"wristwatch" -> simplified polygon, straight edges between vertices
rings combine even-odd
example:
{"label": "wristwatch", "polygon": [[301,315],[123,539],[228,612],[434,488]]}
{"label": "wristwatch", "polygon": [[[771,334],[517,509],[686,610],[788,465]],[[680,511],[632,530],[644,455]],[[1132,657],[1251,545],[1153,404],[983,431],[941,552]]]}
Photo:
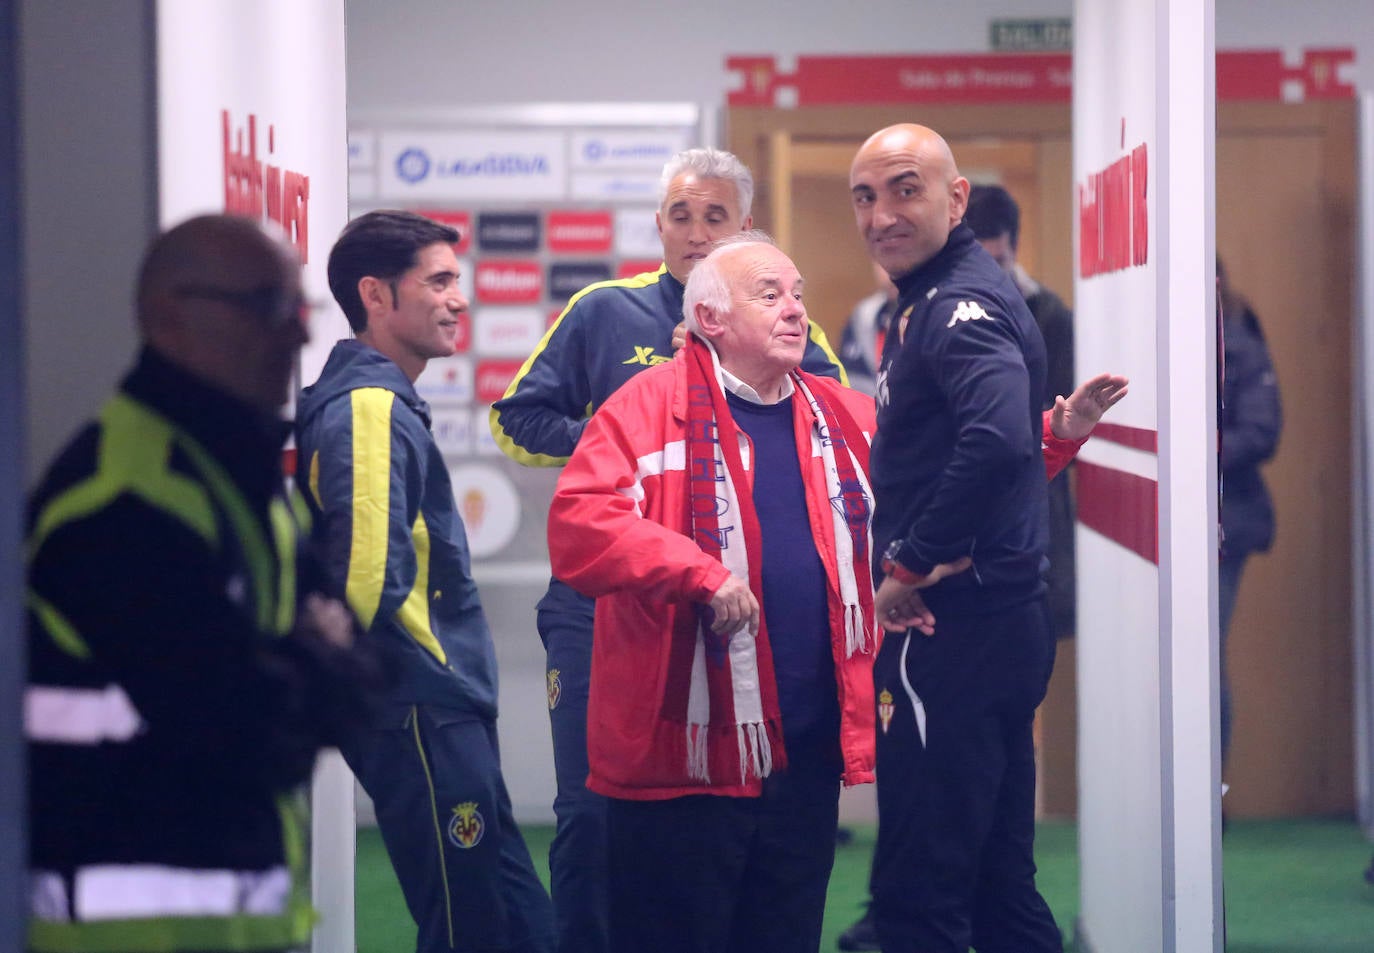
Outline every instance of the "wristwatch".
{"label": "wristwatch", "polygon": [[[923,583],[933,566],[921,565],[919,560],[915,558],[910,546],[902,538],[892,541],[885,550],[881,563],[881,568],[885,575],[904,585],[914,586]],[[916,564],[919,568],[913,569],[911,564]]]}

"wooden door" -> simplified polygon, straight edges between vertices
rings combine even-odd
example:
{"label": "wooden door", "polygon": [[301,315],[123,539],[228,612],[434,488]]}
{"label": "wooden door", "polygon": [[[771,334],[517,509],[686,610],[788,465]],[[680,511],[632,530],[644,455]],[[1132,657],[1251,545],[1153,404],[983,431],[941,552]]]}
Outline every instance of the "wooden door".
{"label": "wooden door", "polygon": [[1354,805],[1351,600],[1351,388],[1353,255],[1355,236],[1355,115],[1352,101],[1321,104],[1219,104],[1216,195],[1217,247],[1233,287],[1249,299],[1265,330],[1279,379],[1285,419],[1278,454],[1264,471],[1277,508],[1277,538],[1273,550],[1248,562],[1230,632],[1229,657],[1235,717],[1231,758],[1224,776],[1231,788],[1223,803],[1232,817],[1348,813]]}

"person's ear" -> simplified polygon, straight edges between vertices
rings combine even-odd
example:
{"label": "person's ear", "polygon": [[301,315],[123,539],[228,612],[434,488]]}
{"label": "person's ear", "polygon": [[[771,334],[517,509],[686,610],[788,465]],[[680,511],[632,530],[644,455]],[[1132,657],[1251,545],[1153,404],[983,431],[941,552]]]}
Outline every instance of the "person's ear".
{"label": "person's ear", "polygon": [[951,226],[956,225],[962,220],[966,212],[970,189],[970,184],[966,178],[959,176],[953,179],[951,183],[951,199],[950,212]]}
{"label": "person's ear", "polygon": [[700,334],[706,338],[713,341],[717,339],[724,333],[725,325],[722,315],[703,302],[697,302],[694,307],[694,314]]}
{"label": "person's ear", "polygon": [[359,297],[365,310],[371,315],[385,312],[391,310],[392,305],[391,296],[391,289],[389,283],[372,276],[365,276],[359,280],[358,287]]}

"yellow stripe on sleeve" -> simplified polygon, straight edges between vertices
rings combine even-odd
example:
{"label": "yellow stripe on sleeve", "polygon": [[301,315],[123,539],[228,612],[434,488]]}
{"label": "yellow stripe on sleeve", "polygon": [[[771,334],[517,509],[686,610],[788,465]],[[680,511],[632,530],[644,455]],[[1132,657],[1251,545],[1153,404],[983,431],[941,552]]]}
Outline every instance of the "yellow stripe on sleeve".
{"label": "yellow stripe on sleeve", "polygon": [[433,655],[442,664],[447,664],[445,651],[433,632],[430,617],[430,605],[428,596],[431,547],[429,534],[424,517],[420,512],[412,530],[417,570],[414,584],[398,614],[400,622],[415,641]]}
{"label": "yellow stripe on sleeve", "polygon": [[366,629],[371,627],[379,607],[384,583],[389,545],[391,456],[391,413],[395,394],[383,388],[360,388],[351,392],[352,422],[352,531],[346,590],[347,601]]}
{"label": "yellow stripe on sleeve", "polygon": [[[629,278],[615,279],[594,283],[575,293],[560,315],[549,328],[511,381],[501,399],[511,398],[517,392],[523,379],[546,348],[550,340],[563,320],[584,296],[595,290],[614,287],[641,288],[657,283],[666,272],[666,265],[661,265],[657,271],[640,273]],[[501,422],[499,411],[493,405],[488,414],[489,426],[497,447],[507,456],[521,465],[536,467],[563,466],[570,458],[528,451],[507,434]],[[586,416],[590,417],[592,408],[588,406]]]}

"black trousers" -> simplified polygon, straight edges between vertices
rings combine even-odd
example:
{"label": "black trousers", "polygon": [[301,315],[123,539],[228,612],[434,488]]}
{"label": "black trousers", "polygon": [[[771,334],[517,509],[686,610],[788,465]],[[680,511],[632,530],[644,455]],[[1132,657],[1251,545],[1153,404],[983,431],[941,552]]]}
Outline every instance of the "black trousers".
{"label": "black trousers", "polygon": [[834,858],[839,778],[782,772],[765,780],[761,798],[743,798],[697,795],[661,801],[608,800],[611,941],[613,953],[815,953],[819,946],[827,886]]}
{"label": "black trousers", "polygon": [[592,621],[571,614],[539,611],[538,628],[547,653],[546,677],[557,791],[553,806],[556,818],[556,833],[549,849],[551,892],[557,927],[559,953],[606,953],[609,943],[606,904],[606,798],[586,788],[585,781],[589,772],[587,748],[587,716],[591,667]]}
{"label": "black trousers", "polygon": [[971,944],[980,953],[1061,953],[1063,942],[1050,910],[1036,889],[1033,853],[1035,771],[1032,727],[1035,710],[1045,694],[1056,648],[1044,599],[989,614],[937,613],[936,634],[930,638],[917,631],[887,636],[875,664],[879,825],[872,877],[874,922],[885,953],[966,953]]}

